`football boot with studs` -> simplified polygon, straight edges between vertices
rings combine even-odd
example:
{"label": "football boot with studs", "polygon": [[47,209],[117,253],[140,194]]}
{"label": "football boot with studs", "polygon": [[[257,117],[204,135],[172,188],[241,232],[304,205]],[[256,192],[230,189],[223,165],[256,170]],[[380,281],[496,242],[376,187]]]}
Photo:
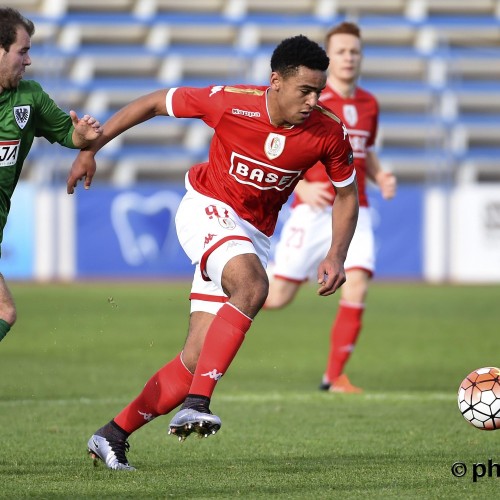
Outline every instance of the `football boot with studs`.
{"label": "football boot with studs", "polygon": [[88,452],[96,467],[101,460],[109,468],[115,470],[120,470],[135,471],[136,469],[127,462],[126,453],[129,449],[129,444],[127,440],[114,439],[95,434],[88,440]]}
{"label": "football boot with studs", "polygon": [[210,413],[201,412],[191,408],[185,408],[176,413],[170,422],[168,434],[171,435],[177,436],[181,442],[185,440],[193,432],[199,435],[199,437],[208,437],[215,434],[221,428],[221,421],[219,417]]}

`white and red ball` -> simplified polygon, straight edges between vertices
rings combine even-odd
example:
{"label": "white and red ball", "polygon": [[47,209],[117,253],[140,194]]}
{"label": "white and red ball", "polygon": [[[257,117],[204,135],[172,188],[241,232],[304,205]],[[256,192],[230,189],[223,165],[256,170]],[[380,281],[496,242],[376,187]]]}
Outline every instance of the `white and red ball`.
{"label": "white and red ball", "polygon": [[495,430],[500,428],[500,369],[495,367],[485,367],[474,370],[464,379],[460,385],[458,393],[458,404],[460,411],[465,419],[474,426],[482,430]]}

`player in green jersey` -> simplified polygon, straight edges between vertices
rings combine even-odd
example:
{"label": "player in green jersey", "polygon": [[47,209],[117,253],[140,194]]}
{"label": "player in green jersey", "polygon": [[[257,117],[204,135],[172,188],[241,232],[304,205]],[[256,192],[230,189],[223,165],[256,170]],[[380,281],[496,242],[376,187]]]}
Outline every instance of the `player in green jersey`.
{"label": "player in green jersey", "polygon": [[[37,82],[22,80],[26,67],[31,64],[29,53],[35,25],[13,8],[0,8],[0,244],[10,208],[11,198],[19,178],[24,161],[32,145],[35,136],[44,137],[51,143],[56,142],[65,147],[76,149],[85,148],[102,133],[101,124],[93,117],[86,115],[80,119],[73,110],[68,114],[59,108]],[[0,341],[7,333],[16,320],[16,308],[11,294],[0,272]]]}

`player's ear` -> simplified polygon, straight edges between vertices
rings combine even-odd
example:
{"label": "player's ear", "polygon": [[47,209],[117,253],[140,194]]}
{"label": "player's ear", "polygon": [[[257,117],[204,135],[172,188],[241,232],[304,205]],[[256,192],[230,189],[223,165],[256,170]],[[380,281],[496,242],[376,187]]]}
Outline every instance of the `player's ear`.
{"label": "player's ear", "polygon": [[271,88],[276,91],[279,90],[281,83],[282,78],[280,74],[276,72],[272,72],[271,74],[270,83]]}

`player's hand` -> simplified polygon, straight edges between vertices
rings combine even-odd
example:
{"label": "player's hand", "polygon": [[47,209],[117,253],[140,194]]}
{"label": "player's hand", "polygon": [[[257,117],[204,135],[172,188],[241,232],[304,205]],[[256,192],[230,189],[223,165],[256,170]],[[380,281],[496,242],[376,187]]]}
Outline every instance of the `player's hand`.
{"label": "player's hand", "polygon": [[390,172],[386,171],[379,171],[376,176],[376,181],[380,189],[382,197],[387,200],[392,199],[396,195],[397,185],[397,180],[394,174]]}
{"label": "player's hand", "polygon": [[318,265],[318,275],[317,273],[319,288],[317,294],[323,296],[328,296],[336,292],[336,291],[346,280],[345,270],[342,261],[331,259],[327,257]]}
{"label": "player's hand", "polygon": [[70,170],[67,181],[67,194],[73,194],[78,182],[79,181],[84,180],[84,189],[89,189],[96,171],[96,164],[94,154],[93,152],[82,150],[75,159]]}
{"label": "player's hand", "polygon": [[331,182],[310,182],[302,180],[296,185],[295,191],[302,200],[305,203],[314,208],[321,209],[332,206],[334,198],[334,196],[331,191]]}
{"label": "player's hand", "polygon": [[80,118],[79,119],[75,111],[71,110],[70,114],[74,128],[75,133],[78,137],[83,143],[87,143],[92,141],[98,138],[102,133],[103,129],[99,121],[95,118],[87,114]]}

